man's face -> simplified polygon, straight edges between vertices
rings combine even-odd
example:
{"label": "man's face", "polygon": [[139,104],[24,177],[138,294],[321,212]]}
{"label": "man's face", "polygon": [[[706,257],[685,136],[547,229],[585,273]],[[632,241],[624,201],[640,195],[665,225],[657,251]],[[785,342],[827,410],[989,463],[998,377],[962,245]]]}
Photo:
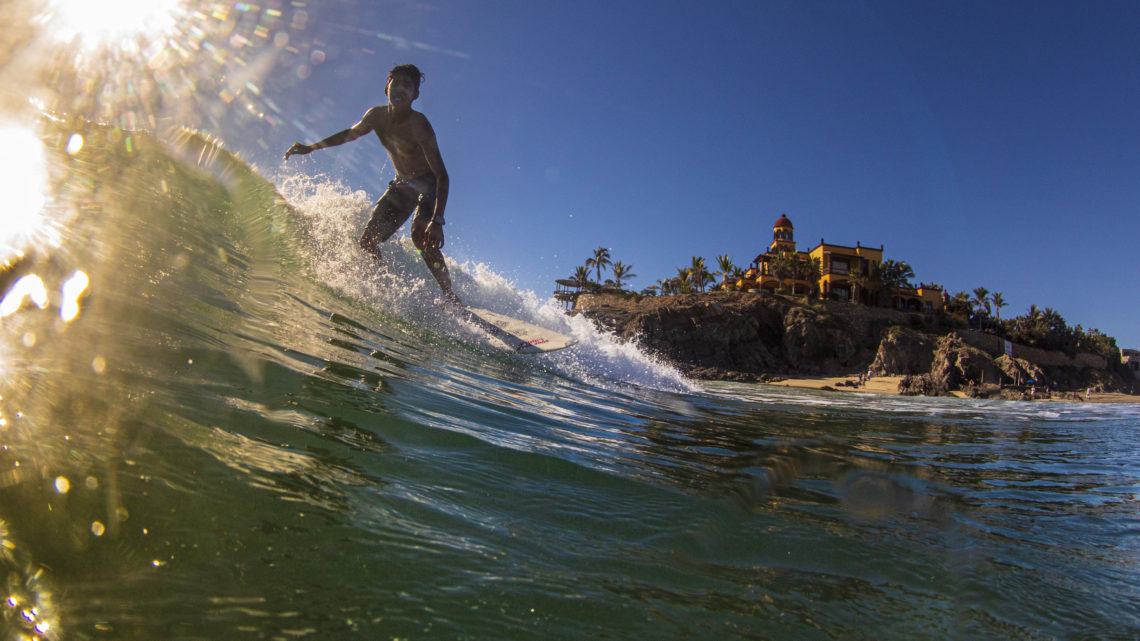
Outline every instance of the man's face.
{"label": "man's face", "polygon": [[392,76],[388,81],[386,89],[388,96],[390,105],[400,105],[409,104],[416,98],[416,90],[414,81],[410,78],[404,75],[397,74]]}

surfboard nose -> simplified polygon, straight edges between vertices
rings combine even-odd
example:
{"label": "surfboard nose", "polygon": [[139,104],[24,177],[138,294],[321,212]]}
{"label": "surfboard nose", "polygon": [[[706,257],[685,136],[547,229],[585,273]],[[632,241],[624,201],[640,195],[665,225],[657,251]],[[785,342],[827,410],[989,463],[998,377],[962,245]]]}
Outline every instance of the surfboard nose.
{"label": "surfboard nose", "polygon": [[466,319],[479,327],[489,335],[495,343],[506,349],[520,353],[542,353],[560,350],[576,344],[576,339],[530,323],[491,311],[474,308],[464,308]]}

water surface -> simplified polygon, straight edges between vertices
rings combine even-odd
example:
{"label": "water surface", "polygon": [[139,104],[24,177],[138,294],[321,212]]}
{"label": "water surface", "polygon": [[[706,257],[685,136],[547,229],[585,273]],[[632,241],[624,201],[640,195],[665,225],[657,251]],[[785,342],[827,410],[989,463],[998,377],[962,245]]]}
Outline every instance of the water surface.
{"label": "water surface", "polygon": [[576,348],[544,357],[503,354],[474,329],[438,310],[434,287],[407,240],[389,242],[382,270],[354,251],[355,236],[369,210],[364,196],[327,179],[282,181],[276,188],[224,153],[203,153],[203,140],[186,134],[161,141],[136,133],[129,151],[109,129],[86,125],[82,152],[67,152],[72,126],[46,121],[41,131],[58,237],[5,276],[0,331],[0,521],[9,598],[3,607],[4,636],[91,639],[310,638],[705,638],[709,639],[1130,638],[1140,635],[1137,496],[1140,473],[1136,406],[918,399],[691,381],[478,265],[453,266],[460,293],[472,304],[532,320],[580,338]]}

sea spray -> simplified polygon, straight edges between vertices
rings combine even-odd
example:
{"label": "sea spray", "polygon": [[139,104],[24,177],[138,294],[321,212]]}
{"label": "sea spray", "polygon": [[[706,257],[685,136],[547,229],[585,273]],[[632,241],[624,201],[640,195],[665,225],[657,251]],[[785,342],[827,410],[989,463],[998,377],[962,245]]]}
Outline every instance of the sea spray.
{"label": "sea spray", "polygon": [[[379,246],[383,257],[379,263],[359,249],[358,239],[370,215],[372,200],[366,191],[352,189],[337,180],[324,176],[290,175],[279,180],[278,189],[302,217],[303,249],[317,277],[329,287],[371,308],[464,340],[487,340],[476,328],[462,323],[439,309],[440,291],[411,242],[406,225],[396,236]],[[636,345],[619,341],[611,334],[600,331],[584,317],[566,315],[553,299],[540,297],[530,290],[521,290],[485,263],[469,261],[461,263],[447,259],[455,291],[466,304],[512,316],[574,336],[580,343],[569,350],[539,357],[538,366],[548,368],[562,375],[600,385],[631,384],[669,391],[690,391],[694,389],[680,372],[641,351]]]}

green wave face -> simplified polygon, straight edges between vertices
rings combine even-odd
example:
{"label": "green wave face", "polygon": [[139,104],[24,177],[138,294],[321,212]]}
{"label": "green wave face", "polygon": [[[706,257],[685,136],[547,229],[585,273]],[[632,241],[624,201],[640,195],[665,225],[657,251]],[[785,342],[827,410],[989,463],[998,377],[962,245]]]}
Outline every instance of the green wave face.
{"label": "green wave face", "polygon": [[1140,451],[1133,408],[831,394],[755,385],[693,386],[628,345],[620,345],[479,265],[456,265],[453,274],[464,301],[552,326],[581,340],[574,348],[539,358],[504,353],[435,303],[438,291],[406,238],[385,242],[383,264],[373,264],[355,245],[370,199],[326,179],[285,178],[276,187],[215,141],[181,129],[157,137],[53,114],[29,129],[0,131],[5,149],[19,151],[8,207],[30,206],[32,225],[4,226],[0,307],[0,639],[461,638],[489,639],[1127,638],[1136,637],[1135,506]]}
{"label": "green wave face", "polygon": [[[268,598],[277,573],[239,550],[252,545],[304,561],[288,566],[290,590],[266,630],[288,630],[290,613],[345,587],[350,602],[370,593],[373,580],[345,567],[305,597],[296,588],[329,567],[330,559],[314,551],[345,533],[371,570],[407,578],[424,546],[448,557],[439,572],[494,552],[437,521],[404,514],[399,495],[436,477],[459,486],[465,468],[398,470],[436,448],[486,457],[490,495],[501,466],[526,475],[549,464],[586,467],[598,482],[609,468],[640,475],[621,451],[586,448],[598,414],[620,416],[625,399],[608,397],[606,377],[628,375],[675,385],[673,374],[638,355],[615,361],[580,354],[538,362],[493,348],[481,333],[437,308],[434,286],[407,240],[386,243],[387,263],[379,267],[355,250],[356,229],[367,211],[339,197],[305,201],[304,186],[286,183],[310,209],[291,206],[272,184],[214,141],[181,129],[160,137],[79,121],[45,117],[35,134],[42,151],[45,202],[39,227],[5,258],[0,346],[0,420],[4,437],[0,536],[12,596],[6,614],[16,635],[51,629],[146,637],[193,622],[222,635],[246,617],[236,612]],[[456,266],[457,285],[468,296],[543,311],[496,277],[469,273]],[[421,616],[388,603],[401,630]],[[389,540],[391,553],[374,556],[370,540]],[[278,544],[265,537],[308,531],[299,539]],[[320,207],[341,202],[333,215]],[[135,629],[123,622],[142,615]]]}

